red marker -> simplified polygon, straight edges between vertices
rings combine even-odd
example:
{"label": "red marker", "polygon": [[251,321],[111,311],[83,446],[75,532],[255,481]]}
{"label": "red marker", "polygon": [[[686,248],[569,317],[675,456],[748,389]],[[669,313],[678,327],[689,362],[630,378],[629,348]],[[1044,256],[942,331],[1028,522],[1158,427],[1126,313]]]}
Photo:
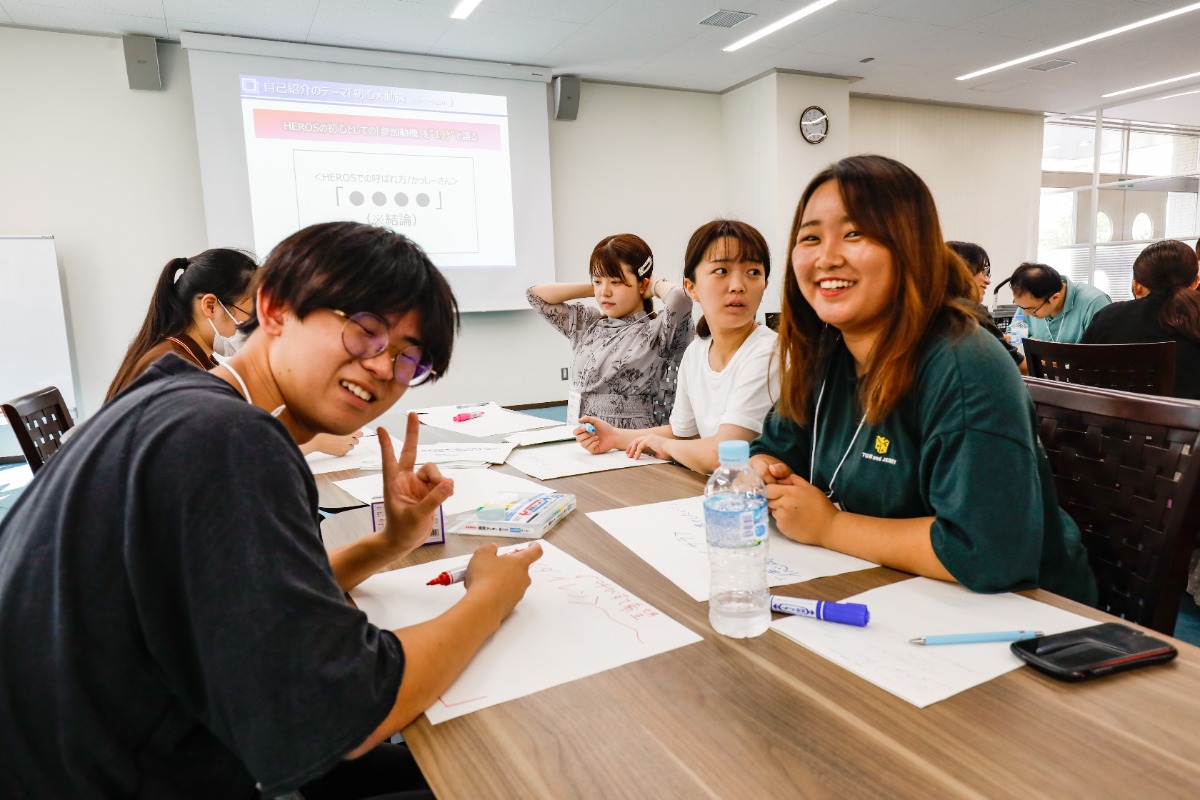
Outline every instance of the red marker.
{"label": "red marker", "polygon": [[456,422],[465,422],[482,416],[484,412],[480,411],[475,412],[465,412],[454,415],[452,419]]}
{"label": "red marker", "polygon": [[461,582],[465,579],[467,572],[467,567],[463,566],[449,571],[444,571],[426,584],[431,586],[436,585],[446,586]]}

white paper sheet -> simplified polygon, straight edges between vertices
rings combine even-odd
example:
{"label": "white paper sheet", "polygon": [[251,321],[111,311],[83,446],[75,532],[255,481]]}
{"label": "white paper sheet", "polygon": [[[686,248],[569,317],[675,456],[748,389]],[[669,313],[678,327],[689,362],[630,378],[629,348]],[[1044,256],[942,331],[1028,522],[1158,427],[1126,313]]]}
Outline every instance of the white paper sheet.
{"label": "white paper sheet", "polygon": [[[508,410],[493,402],[469,407],[443,406],[418,410],[420,423],[461,434],[476,437],[482,437],[506,434],[520,431],[544,428],[559,425],[556,421]],[[481,413],[479,417],[461,422],[454,422],[452,417],[464,413]]]}
{"label": "white paper sheet", "polygon": [[378,438],[373,429],[368,433],[364,428],[364,433],[359,442],[349,453],[340,457],[318,452],[309,454],[305,458],[314,475],[344,470],[363,469],[379,469],[381,464],[381,456]]}
{"label": "white paper sheet", "polygon": [[439,464],[468,461],[496,464],[503,464],[515,445],[508,443],[440,443],[442,444],[417,445],[417,462],[422,463],[435,463]]}
{"label": "white paper sheet", "polygon": [[[541,542],[545,555],[531,567],[532,583],[523,600],[453,684],[425,714],[435,724],[699,641],[701,637],[546,541]],[[441,614],[465,595],[463,584],[430,587],[424,584],[442,571],[468,562],[467,556],[376,574],[350,592],[356,603],[376,626],[392,629],[420,623]]]}
{"label": "white paper sheet", "polygon": [[512,443],[517,446],[527,446],[575,439],[574,430],[577,426],[568,424],[526,432],[518,432],[505,437],[504,441]]}
{"label": "white paper sheet", "polygon": [[868,605],[871,619],[866,628],[817,621],[792,616],[773,622],[771,628],[881,688],[921,708],[954,695],[1020,667],[1025,663],[1011,653],[1008,642],[925,646],[909,643],[910,639],[928,635],[1015,630],[1035,630],[1050,634],[1097,625],[1097,621],[1014,594],[987,595],[975,593],[959,585],[925,578],[914,578],[872,590],[844,600]]}
{"label": "white paper sheet", "polygon": [[[588,513],[588,517],[696,600],[707,601],[709,596],[709,571],[702,496],[680,500]],[[878,565],[865,560],[817,547],[798,543],[782,535],[771,522],[769,538],[768,585],[779,586],[805,582],[816,578],[873,568]]]}
{"label": "white paper sheet", "polygon": [[[515,492],[532,494],[549,491],[549,487],[526,479],[489,469],[442,469],[442,475],[455,481],[454,494],[443,503],[443,512],[447,517],[466,511],[475,509],[484,503],[494,500],[506,492]],[[371,500],[382,495],[383,480],[382,473],[333,482],[364,504],[369,504]]]}
{"label": "white paper sheet", "polygon": [[539,480],[547,480],[567,476],[666,463],[662,460],[644,455],[637,459],[631,459],[622,451],[614,451],[599,455],[594,455],[583,449],[576,441],[552,444],[514,450],[508,457],[508,464]]}

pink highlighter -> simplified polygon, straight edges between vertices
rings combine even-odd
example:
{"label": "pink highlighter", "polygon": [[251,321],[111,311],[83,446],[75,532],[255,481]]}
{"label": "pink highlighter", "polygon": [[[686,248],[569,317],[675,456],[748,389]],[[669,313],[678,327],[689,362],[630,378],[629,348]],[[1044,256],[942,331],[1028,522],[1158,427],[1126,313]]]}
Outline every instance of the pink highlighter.
{"label": "pink highlighter", "polygon": [[451,419],[455,422],[465,422],[482,416],[484,412],[480,411],[474,412],[465,412],[454,415]]}

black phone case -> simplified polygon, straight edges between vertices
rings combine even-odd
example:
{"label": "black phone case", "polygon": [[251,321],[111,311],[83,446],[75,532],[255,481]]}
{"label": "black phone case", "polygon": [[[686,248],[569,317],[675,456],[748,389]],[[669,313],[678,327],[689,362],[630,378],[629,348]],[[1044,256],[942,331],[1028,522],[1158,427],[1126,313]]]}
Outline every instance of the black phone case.
{"label": "black phone case", "polygon": [[1081,681],[1109,674],[1168,661],[1179,653],[1171,644],[1119,623],[1106,623],[1086,628],[1012,643],[1011,649],[1013,653],[1041,671],[1057,679],[1068,681]]}

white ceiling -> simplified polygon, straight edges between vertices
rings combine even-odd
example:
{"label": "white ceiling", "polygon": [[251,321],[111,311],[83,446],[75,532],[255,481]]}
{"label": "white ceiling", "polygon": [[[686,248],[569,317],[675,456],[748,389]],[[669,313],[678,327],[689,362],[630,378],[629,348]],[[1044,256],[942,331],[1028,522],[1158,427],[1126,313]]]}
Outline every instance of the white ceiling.
{"label": "white ceiling", "polygon": [[[138,34],[173,40],[188,31],[535,65],[589,79],[719,92],[774,68],[856,77],[852,92],[1069,114],[1095,106],[1105,93],[1200,70],[1200,10],[1052,56],[1078,63],[1046,74],[1018,65],[969,81],[955,81],[956,76],[1187,5],[1191,0],[843,0],[735,53],[722,52],[726,45],[807,4],[810,0],[487,0],[467,20],[450,19],[455,0],[0,0],[0,24],[107,34]],[[1144,119],[1200,126],[1200,94],[1130,106]],[[744,11],[757,15],[731,29],[698,26],[698,21],[721,9]],[[1123,102],[1167,91],[1160,89],[1121,98]]]}

